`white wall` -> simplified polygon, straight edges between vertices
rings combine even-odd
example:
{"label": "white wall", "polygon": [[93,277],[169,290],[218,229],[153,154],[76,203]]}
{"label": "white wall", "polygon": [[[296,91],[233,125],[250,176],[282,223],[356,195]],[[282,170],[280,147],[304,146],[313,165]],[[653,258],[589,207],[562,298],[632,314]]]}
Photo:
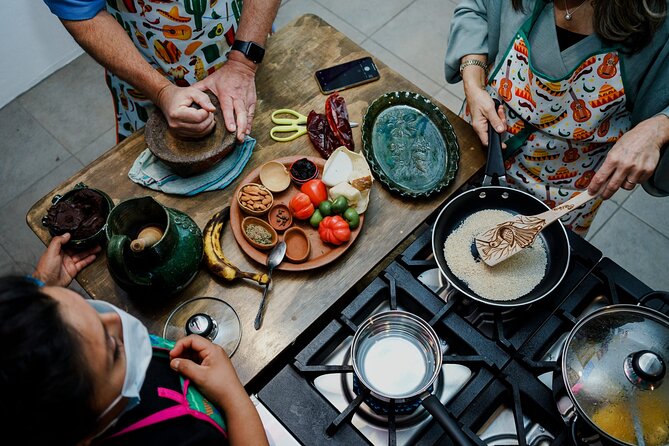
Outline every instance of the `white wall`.
{"label": "white wall", "polygon": [[0,109],[5,105],[55,71],[68,63],[83,52],[67,32],[59,21],[41,0],[0,0]]}

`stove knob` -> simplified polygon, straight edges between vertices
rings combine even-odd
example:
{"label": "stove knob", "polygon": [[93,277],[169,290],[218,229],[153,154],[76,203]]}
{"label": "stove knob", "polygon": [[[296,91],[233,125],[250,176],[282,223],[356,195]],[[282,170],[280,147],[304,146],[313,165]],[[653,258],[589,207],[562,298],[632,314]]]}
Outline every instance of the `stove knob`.
{"label": "stove knob", "polygon": [[626,358],[624,368],[625,374],[629,381],[641,388],[647,389],[656,387],[661,383],[666,373],[666,366],[662,358],[657,354],[648,350],[642,350],[631,355]]}
{"label": "stove knob", "polygon": [[217,330],[217,324],[209,315],[202,313],[197,313],[188,319],[185,330],[187,335],[194,334],[210,339],[215,337]]}

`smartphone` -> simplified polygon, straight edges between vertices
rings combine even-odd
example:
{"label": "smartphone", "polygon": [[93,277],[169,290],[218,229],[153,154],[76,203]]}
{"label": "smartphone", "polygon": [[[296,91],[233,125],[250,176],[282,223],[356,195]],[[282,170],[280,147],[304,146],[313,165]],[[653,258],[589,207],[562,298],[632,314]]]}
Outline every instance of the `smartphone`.
{"label": "smartphone", "polygon": [[371,57],[366,57],[347,62],[334,66],[316,71],[315,76],[322,94],[328,94],[337,91],[343,90],[351,87],[378,80],[380,76],[377,68]]}

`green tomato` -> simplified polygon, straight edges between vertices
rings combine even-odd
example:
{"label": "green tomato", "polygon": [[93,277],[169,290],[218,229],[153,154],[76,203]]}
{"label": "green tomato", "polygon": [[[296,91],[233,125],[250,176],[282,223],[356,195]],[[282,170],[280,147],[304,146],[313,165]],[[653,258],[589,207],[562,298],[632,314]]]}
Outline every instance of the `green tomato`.
{"label": "green tomato", "polygon": [[358,213],[355,208],[349,207],[344,211],[343,215],[344,219],[348,222],[349,226],[350,229],[354,229],[357,228],[360,222],[360,218]]}
{"label": "green tomato", "polygon": [[328,200],[324,200],[319,204],[318,208],[323,217],[326,216],[330,216],[332,213],[332,202]]}
{"label": "green tomato", "polygon": [[332,203],[332,211],[337,214],[340,214],[344,212],[348,206],[348,202],[345,196],[338,196]]}
{"label": "green tomato", "polygon": [[316,209],[310,218],[309,222],[310,222],[311,226],[315,228],[318,228],[320,223],[323,219],[323,215],[319,209]]}

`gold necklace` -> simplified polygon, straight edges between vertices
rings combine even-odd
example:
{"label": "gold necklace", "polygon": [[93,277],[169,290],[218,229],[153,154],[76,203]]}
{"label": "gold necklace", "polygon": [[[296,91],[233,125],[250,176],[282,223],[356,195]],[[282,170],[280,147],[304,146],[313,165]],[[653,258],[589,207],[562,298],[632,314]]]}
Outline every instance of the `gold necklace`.
{"label": "gold necklace", "polygon": [[587,1],[584,1],[575,8],[570,11],[568,8],[567,4],[567,0],[563,0],[565,9],[566,12],[564,17],[566,21],[571,21],[573,16],[573,13],[583,5]]}

